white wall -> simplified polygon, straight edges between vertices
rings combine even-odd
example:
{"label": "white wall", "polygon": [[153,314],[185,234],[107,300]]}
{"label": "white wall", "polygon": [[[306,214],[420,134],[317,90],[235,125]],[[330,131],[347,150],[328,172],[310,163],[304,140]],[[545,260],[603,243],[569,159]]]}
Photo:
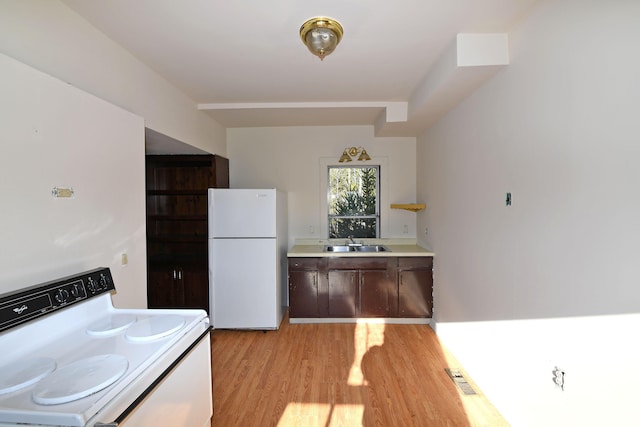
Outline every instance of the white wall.
{"label": "white wall", "polygon": [[[383,163],[387,166],[381,168],[381,197],[382,237],[415,238],[416,213],[390,209],[388,204],[415,202],[416,174],[415,152],[416,138],[374,138],[372,126],[345,126],[338,127],[235,128],[227,131],[228,152],[230,160],[230,184],[231,188],[274,187],[288,192],[289,218],[289,236],[291,244],[297,238],[310,238],[327,239],[326,227],[322,226],[325,213],[321,206],[326,197],[322,183],[326,181],[326,164],[332,162],[339,165],[338,160],[345,147],[363,146],[372,158],[371,162],[361,163],[355,161],[351,164]],[[407,233],[403,232],[406,223]]]}
{"label": "white wall", "polygon": [[144,118],[146,127],[177,140],[214,154],[226,155],[225,129],[203,112],[197,110],[196,102],[190,99],[165,80],[58,0],[0,0],[0,52],[130,111]]}
{"label": "white wall", "polygon": [[[144,188],[144,123],[142,118],[99,99],[4,55],[0,54],[0,192],[2,199],[0,213],[0,294],[98,267],[110,267],[118,291],[113,304],[122,307],[146,307],[145,197]],[[52,198],[52,189],[57,186],[75,189],[75,198]],[[125,267],[121,265],[121,254],[127,254],[129,262]]]}
{"label": "white wall", "polygon": [[[640,325],[640,271],[637,267],[640,256],[640,166],[640,121],[638,117],[640,58],[638,51],[640,36],[640,2],[632,0],[544,0],[510,37],[512,43],[511,64],[418,139],[418,178],[417,197],[425,200],[429,208],[418,216],[418,229],[429,228],[428,238],[418,235],[436,252],[435,275],[435,314],[438,334],[513,426],[624,425],[637,424],[635,383],[640,380],[639,347],[629,342]],[[563,392],[553,386],[550,372],[556,364],[566,372],[566,388]],[[512,192],[513,206],[505,207],[505,192]]]}

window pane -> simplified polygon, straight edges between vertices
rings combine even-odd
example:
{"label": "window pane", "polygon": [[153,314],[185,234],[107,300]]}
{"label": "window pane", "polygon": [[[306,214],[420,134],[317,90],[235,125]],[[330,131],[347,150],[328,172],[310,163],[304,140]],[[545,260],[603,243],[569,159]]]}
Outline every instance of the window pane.
{"label": "window pane", "polygon": [[346,238],[350,236],[357,238],[376,238],[376,218],[361,218],[357,219],[341,218],[330,219],[329,228],[329,238]]}
{"label": "window pane", "polygon": [[373,238],[378,237],[378,184],[379,166],[373,167],[329,167],[329,238],[338,238],[351,236],[362,238]]}

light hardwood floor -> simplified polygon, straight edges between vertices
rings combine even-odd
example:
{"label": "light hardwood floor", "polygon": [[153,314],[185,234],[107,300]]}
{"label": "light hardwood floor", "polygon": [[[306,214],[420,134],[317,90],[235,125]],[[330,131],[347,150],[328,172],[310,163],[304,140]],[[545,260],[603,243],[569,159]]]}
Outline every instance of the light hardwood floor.
{"label": "light hardwood floor", "polygon": [[455,360],[440,344],[432,329],[425,325],[343,324],[290,324],[286,318],[278,331],[238,331],[216,330],[212,332],[212,366],[214,405],[213,427],[244,426],[450,426],[454,427],[477,426],[504,426],[508,425],[468,376],[478,395],[464,395],[454,384],[443,369],[448,367],[462,370]]}

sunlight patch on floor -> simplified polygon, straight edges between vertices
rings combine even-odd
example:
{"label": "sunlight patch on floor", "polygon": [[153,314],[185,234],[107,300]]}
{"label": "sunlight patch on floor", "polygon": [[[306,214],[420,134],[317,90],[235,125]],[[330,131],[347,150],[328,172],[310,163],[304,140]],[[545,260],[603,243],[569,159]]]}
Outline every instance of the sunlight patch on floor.
{"label": "sunlight patch on floor", "polygon": [[370,348],[374,346],[382,346],[384,342],[385,323],[373,323],[365,321],[358,321],[355,328],[354,335],[354,360],[350,369],[347,384],[353,386],[368,385],[361,370],[361,362],[363,357]]}
{"label": "sunlight patch on floor", "polygon": [[364,405],[348,404],[350,405],[341,404],[335,405],[319,403],[306,403],[292,402],[287,405],[283,414],[278,423],[278,427],[301,426],[310,427],[317,426],[322,427],[333,426],[356,425],[361,425],[364,412]]}

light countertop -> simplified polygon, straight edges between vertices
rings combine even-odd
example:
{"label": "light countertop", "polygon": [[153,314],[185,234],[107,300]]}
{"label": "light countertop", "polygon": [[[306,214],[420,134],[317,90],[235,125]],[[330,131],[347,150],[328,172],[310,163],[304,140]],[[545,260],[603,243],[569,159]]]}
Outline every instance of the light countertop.
{"label": "light countertop", "polygon": [[[340,252],[336,253],[332,252],[324,252],[324,246],[329,244],[340,245],[346,244],[344,239],[326,241],[309,239],[297,240],[295,244],[287,253],[287,257],[431,257],[436,256],[434,252],[416,244],[415,240],[411,239],[365,239],[364,244],[372,244],[383,245],[387,247],[390,251],[378,252]],[[361,239],[355,239],[359,243]]]}

